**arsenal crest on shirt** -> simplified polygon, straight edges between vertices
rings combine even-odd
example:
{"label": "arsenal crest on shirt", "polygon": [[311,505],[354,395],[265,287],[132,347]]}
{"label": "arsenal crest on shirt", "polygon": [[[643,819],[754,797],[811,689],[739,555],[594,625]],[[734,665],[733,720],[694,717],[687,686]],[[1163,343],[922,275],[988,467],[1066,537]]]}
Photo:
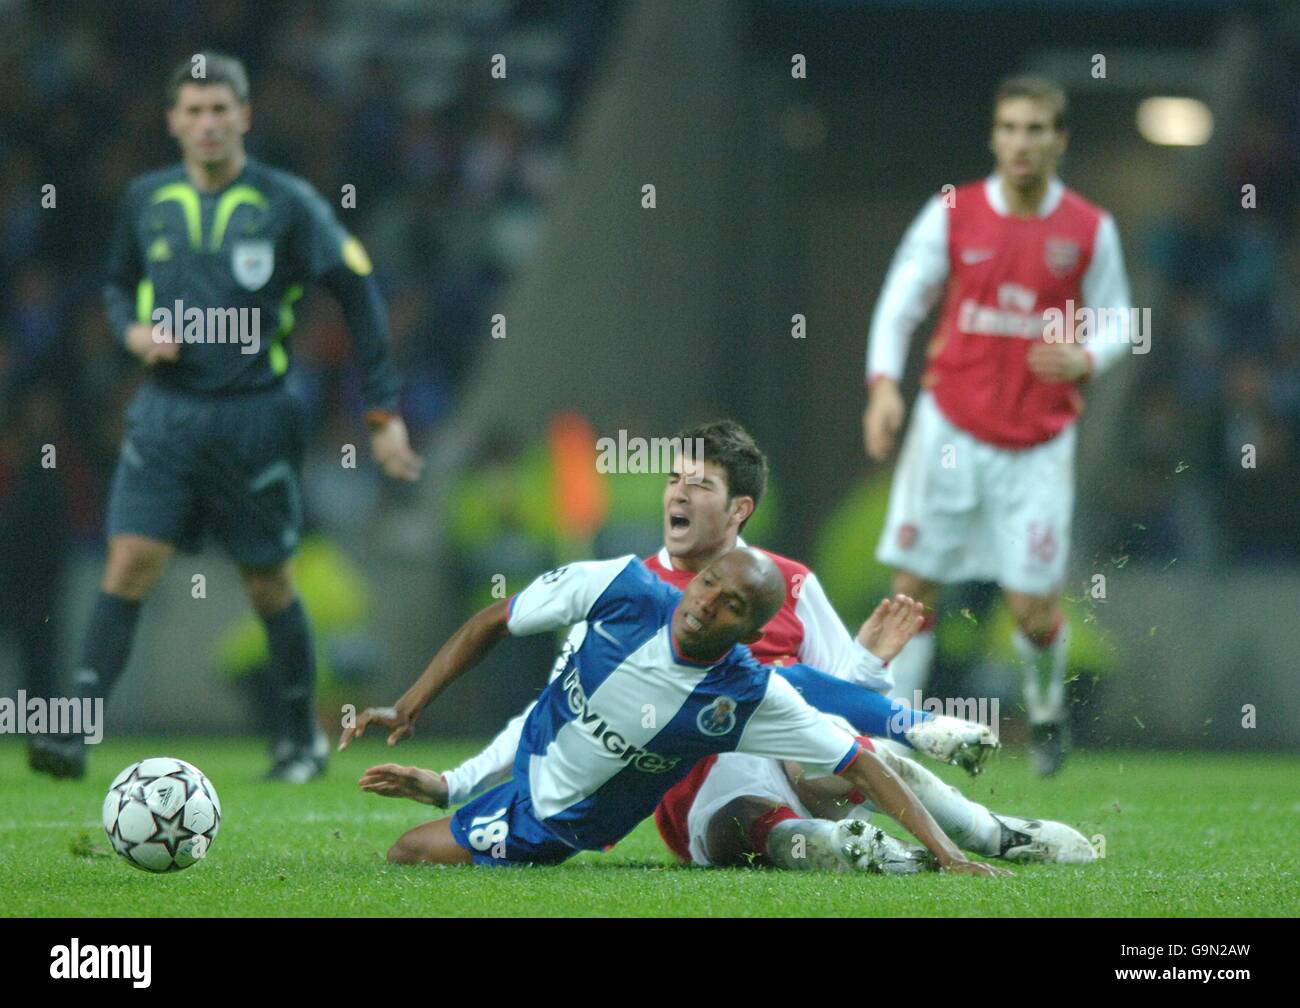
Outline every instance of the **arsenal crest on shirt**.
{"label": "arsenal crest on shirt", "polygon": [[1045,261],[1048,268],[1057,278],[1065,278],[1078,264],[1081,250],[1078,242],[1069,239],[1059,238],[1048,238],[1045,243]]}

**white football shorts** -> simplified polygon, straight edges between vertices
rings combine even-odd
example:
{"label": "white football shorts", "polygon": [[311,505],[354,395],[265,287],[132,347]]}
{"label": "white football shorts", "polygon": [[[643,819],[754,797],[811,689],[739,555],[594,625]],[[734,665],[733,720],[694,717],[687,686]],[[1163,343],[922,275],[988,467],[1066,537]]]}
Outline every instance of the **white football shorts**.
{"label": "white football shorts", "polygon": [[779,760],[740,753],[721,753],[718,757],[695,796],[688,814],[689,849],[693,865],[711,866],[706,844],[708,826],[714,815],[731,801],[742,796],[751,796],[772,801],[774,805],[787,805],[802,818],[815,818],[798,799]]}
{"label": "white football shorts", "polygon": [[1022,450],[1000,449],[949,423],[926,390],[917,397],[893,477],[887,517],[876,555],[881,562],[940,584],[993,580],[1005,589],[1038,596],[1051,596],[1061,591],[1066,573],[1074,495],[1074,452],[1076,433],[1073,423],[1050,441]]}

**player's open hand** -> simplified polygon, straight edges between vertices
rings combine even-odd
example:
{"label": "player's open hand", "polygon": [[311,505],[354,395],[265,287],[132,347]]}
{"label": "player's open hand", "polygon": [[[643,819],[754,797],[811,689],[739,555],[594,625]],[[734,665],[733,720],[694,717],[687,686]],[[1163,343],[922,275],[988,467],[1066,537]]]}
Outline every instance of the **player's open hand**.
{"label": "player's open hand", "polygon": [[401,418],[394,416],[371,435],[371,447],[373,456],[387,477],[413,482],[419,479],[424,461],[412,451],[406,426]]}
{"label": "player's open hand", "polygon": [[167,339],[155,338],[154,326],[147,324],[134,324],[128,327],[126,334],[126,347],[133,354],[146,366],[153,366],[159,363],[174,362],[179,358],[180,344]]}
{"label": "player's open hand", "polygon": [[1089,358],[1084,348],[1076,343],[1043,343],[1033,344],[1028,351],[1027,364],[1032,373],[1041,380],[1049,382],[1075,382],[1087,377],[1091,369]]}
{"label": "player's open hand", "polygon": [[381,707],[379,708],[368,708],[362,712],[350,726],[345,726],[339,741],[338,751],[342,751],[348,747],[354,739],[359,738],[372,723],[390,729],[387,744],[392,747],[413,734],[413,723],[410,715],[396,707]]}
{"label": "player's open hand", "polygon": [[870,389],[868,404],[863,415],[864,442],[868,458],[882,463],[892,454],[898,433],[902,426],[905,412],[902,398],[896,383],[887,377],[876,378]]}
{"label": "player's open hand", "polygon": [[406,798],[441,808],[447,808],[449,791],[445,778],[439,773],[413,766],[402,766],[390,763],[371,767],[364,772],[358,783],[362,790],[387,797]]}
{"label": "player's open hand", "polygon": [[984,862],[970,861],[963,858],[942,866],[941,871],[951,874],[972,875],[990,877],[1004,877],[1014,875],[1011,871],[1005,868],[993,866]]}
{"label": "player's open hand", "polygon": [[890,662],[920,629],[924,619],[924,605],[901,593],[890,599],[882,599],[859,630],[857,638],[862,645],[883,662]]}

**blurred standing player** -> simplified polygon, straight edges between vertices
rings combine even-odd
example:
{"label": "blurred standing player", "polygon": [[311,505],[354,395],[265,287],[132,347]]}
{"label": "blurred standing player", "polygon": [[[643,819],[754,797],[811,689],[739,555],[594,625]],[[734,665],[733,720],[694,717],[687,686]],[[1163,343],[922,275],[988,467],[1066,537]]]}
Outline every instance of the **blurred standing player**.
{"label": "blurred standing player", "polygon": [[[308,281],[320,282],[338,299],[353,337],[362,375],[373,456],[388,476],[413,481],[421,469],[397,410],[399,383],[391,364],[385,311],[365,250],[306,181],[246,157],[243,141],[251,122],[247,73],[238,59],[206,52],[179,66],[169,81],[167,123],[181,150],[182,163],[134,179],[127,193],[110,251],[105,298],[112,333],[149,371],[131,407],[108,505],[108,557],[73,684],[78,696],[107,696],[126,664],[141,605],[177,548],[194,549],[206,530],[214,534],[238,565],[251,603],[265,624],[280,696],[271,778],[301,783],[323,772],[328,748],[313,711],[315,664],[310,626],[295,590],[290,564],[303,521],[298,476],[303,434],[297,403],[283,386],[289,360],[284,341],[293,326],[292,306]],[[32,768],[58,776],[81,777],[86,767],[82,739],[49,739],[32,753]],[[154,308],[183,311],[170,328]],[[258,328],[234,331],[245,309]],[[188,321],[195,308],[201,324]]]}
{"label": "blurred standing player", "polygon": [[[931,199],[910,227],[893,260],[872,318],[867,359],[868,404],[863,417],[867,456],[879,462],[890,456],[905,413],[899,387],[911,335],[947,287],[918,398],[893,478],[889,510],[876,557],[895,568],[892,590],[919,599],[933,612],[939,585],[979,579],[999,582],[1016,622],[1015,645],[1026,666],[1024,701],[1032,729],[1032,762],[1041,775],[1057,771],[1069,740],[1064,688],[1069,637],[1059,604],[1070,541],[1076,420],[1083,406],[1078,387],[1126,352],[1130,298],[1117,229],[1110,214],[1063,186],[1054,172],[1067,144],[1065,93],[1049,80],[1026,76],[1003,81],[995,96],[991,143],[997,173]],[[926,684],[934,649],[933,616],[893,663],[897,696],[909,698]],[[1045,341],[1045,313],[1056,308],[1069,320],[1081,307],[1114,309],[1088,340]]]}

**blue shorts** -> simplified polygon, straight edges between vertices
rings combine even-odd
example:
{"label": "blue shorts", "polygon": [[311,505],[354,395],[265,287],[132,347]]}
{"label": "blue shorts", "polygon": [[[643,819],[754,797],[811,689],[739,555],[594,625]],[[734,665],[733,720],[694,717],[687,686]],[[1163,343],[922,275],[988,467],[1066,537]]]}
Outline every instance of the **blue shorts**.
{"label": "blue shorts", "polygon": [[559,864],[579,852],[554,835],[537,818],[526,786],[517,786],[513,779],[488,791],[460,808],[452,815],[451,830],[457,843],[471,853],[474,864],[487,866],[538,865]]}
{"label": "blue shorts", "polygon": [[206,534],[211,534],[240,566],[272,566],[293,555],[301,535],[303,515],[298,473],[304,445],[303,418],[296,398],[281,388],[225,394],[205,394],[174,390],[146,381],[128,410],[126,432],[109,495],[107,534],[133,533],[170,543],[190,553],[199,549]]}

